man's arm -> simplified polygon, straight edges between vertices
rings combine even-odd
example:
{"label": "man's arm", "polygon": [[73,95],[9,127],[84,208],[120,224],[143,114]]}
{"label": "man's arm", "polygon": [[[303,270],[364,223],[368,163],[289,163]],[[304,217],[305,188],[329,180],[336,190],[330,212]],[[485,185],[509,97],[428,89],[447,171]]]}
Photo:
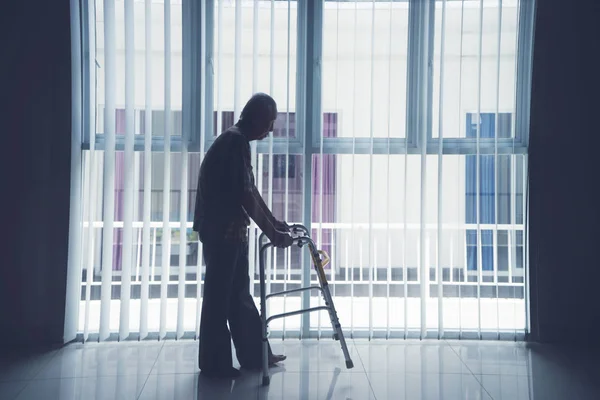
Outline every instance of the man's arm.
{"label": "man's arm", "polygon": [[246,191],[243,196],[243,206],[250,216],[258,225],[276,247],[284,248],[293,245],[293,238],[288,234],[278,231],[272,223],[262,207],[261,208],[260,196],[256,196],[252,191]]}
{"label": "man's arm", "polygon": [[262,206],[264,203],[260,195],[253,190],[245,191],[242,200],[242,205],[248,214],[257,224],[262,231],[272,240],[277,231],[274,226],[274,222],[271,214],[266,206]]}
{"label": "man's arm", "polygon": [[250,151],[249,146],[245,143],[238,141],[233,144],[234,145],[232,162],[233,172],[232,178],[234,187],[239,188],[238,194],[243,207],[251,218],[256,222],[259,227],[268,237],[272,242],[276,241],[281,234],[276,228],[276,220],[262,199],[254,183],[254,179],[250,164]]}
{"label": "man's arm", "polygon": [[253,194],[259,206],[270,222],[273,226],[276,226],[277,219],[274,217],[271,211],[265,202],[260,193],[255,185],[253,185],[252,190],[253,190]]}

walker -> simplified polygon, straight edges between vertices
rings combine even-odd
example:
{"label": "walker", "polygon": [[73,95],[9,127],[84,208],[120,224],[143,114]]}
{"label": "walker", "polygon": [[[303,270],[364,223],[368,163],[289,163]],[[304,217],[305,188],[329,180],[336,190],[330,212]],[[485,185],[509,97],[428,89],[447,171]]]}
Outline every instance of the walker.
{"label": "walker", "polygon": [[[273,293],[267,295],[265,289],[265,252],[274,245],[270,242],[263,244],[264,239],[266,236],[263,232],[259,238],[260,252],[259,254],[260,274],[261,310],[262,330],[262,349],[263,353],[262,358],[263,386],[269,385],[270,381],[268,359],[268,325],[272,320],[316,311],[327,310],[329,314],[332,327],[334,332],[333,339],[340,341],[341,346],[346,362],[346,367],[349,369],[353,368],[353,362],[350,357],[347,346],[337,314],[327,280],[323,268],[331,261],[326,252],[322,250],[317,250],[316,245],[309,235],[308,229],[301,225],[291,225],[290,230],[294,243],[301,247],[308,245],[309,250],[318,279],[320,285],[316,285]],[[307,291],[308,290],[320,290],[326,305],[273,315],[267,318],[266,302],[269,298],[297,292]]]}

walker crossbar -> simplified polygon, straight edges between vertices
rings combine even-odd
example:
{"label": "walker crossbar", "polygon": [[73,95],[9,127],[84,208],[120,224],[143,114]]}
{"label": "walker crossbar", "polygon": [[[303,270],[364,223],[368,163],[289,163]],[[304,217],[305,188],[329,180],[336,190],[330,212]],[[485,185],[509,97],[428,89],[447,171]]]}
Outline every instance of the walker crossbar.
{"label": "walker crossbar", "polygon": [[271,321],[275,319],[302,314],[304,313],[318,311],[328,311],[330,307],[326,306],[319,306],[317,307],[313,307],[311,308],[298,310],[274,315],[267,318],[267,324]]}
{"label": "walker crossbar", "polygon": [[[265,254],[268,249],[273,247],[273,244],[269,242],[262,244],[266,236],[263,232],[259,238],[259,244],[260,248],[259,257],[260,290],[261,298],[262,344],[263,348],[262,363],[263,381],[263,385],[269,385],[270,381],[270,377],[268,371],[269,364],[268,357],[268,325],[272,320],[316,311],[328,311],[331,324],[334,332],[333,339],[339,340],[346,362],[347,369],[353,368],[353,365],[335,308],[323,267],[329,263],[330,259],[326,252],[318,250],[313,240],[311,239],[307,228],[301,225],[291,225],[290,232],[293,238],[293,243],[298,245],[299,247],[308,246],[319,284],[318,286],[309,286],[270,294],[266,294],[265,269]],[[313,307],[274,315],[267,317],[266,303],[268,298],[292,293],[308,291],[313,289],[321,292],[325,302],[325,306]]]}
{"label": "walker crossbar", "polygon": [[314,286],[313,284],[313,286],[294,289],[278,292],[266,295],[266,299],[287,294],[299,292],[310,290],[318,290],[322,291],[322,288],[319,286]]}

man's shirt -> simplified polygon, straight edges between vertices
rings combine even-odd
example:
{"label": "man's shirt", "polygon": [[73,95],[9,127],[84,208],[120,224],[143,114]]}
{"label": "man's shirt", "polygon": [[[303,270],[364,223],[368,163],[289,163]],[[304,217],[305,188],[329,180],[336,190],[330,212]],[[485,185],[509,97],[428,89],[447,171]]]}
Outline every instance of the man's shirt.
{"label": "man's shirt", "polygon": [[209,238],[224,238],[238,240],[247,240],[247,229],[250,224],[250,219],[242,204],[242,200],[245,194],[252,191],[254,187],[254,178],[251,163],[251,155],[249,141],[240,131],[237,127],[233,126],[217,137],[215,141],[209,149],[201,165],[198,181],[193,230],[199,233],[200,240],[204,242]]}

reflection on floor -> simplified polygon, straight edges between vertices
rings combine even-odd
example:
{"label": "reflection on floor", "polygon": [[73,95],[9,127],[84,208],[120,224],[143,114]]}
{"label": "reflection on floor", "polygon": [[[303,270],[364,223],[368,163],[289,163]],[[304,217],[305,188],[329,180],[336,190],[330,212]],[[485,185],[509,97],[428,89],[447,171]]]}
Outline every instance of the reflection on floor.
{"label": "reflection on floor", "polygon": [[566,399],[571,400],[600,399],[600,366],[597,355],[582,347],[561,347],[511,342],[449,341],[372,341],[350,340],[348,344],[356,367],[347,371],[339,344],[330,340],[284,341],[276,340],[271,343],[275,352],[286,354],[289,358],[278,367],[271,369],[271,386],[261,387],[261,374],[245,372],[239,380],[227,382],[210,381],[200,376],[197,369],[197,341],[184,341],[100,343],[73,344],[56,351],[14,360],[0,359],[0,399],[247,399],[486,399],[520,400],[525,399]]}

